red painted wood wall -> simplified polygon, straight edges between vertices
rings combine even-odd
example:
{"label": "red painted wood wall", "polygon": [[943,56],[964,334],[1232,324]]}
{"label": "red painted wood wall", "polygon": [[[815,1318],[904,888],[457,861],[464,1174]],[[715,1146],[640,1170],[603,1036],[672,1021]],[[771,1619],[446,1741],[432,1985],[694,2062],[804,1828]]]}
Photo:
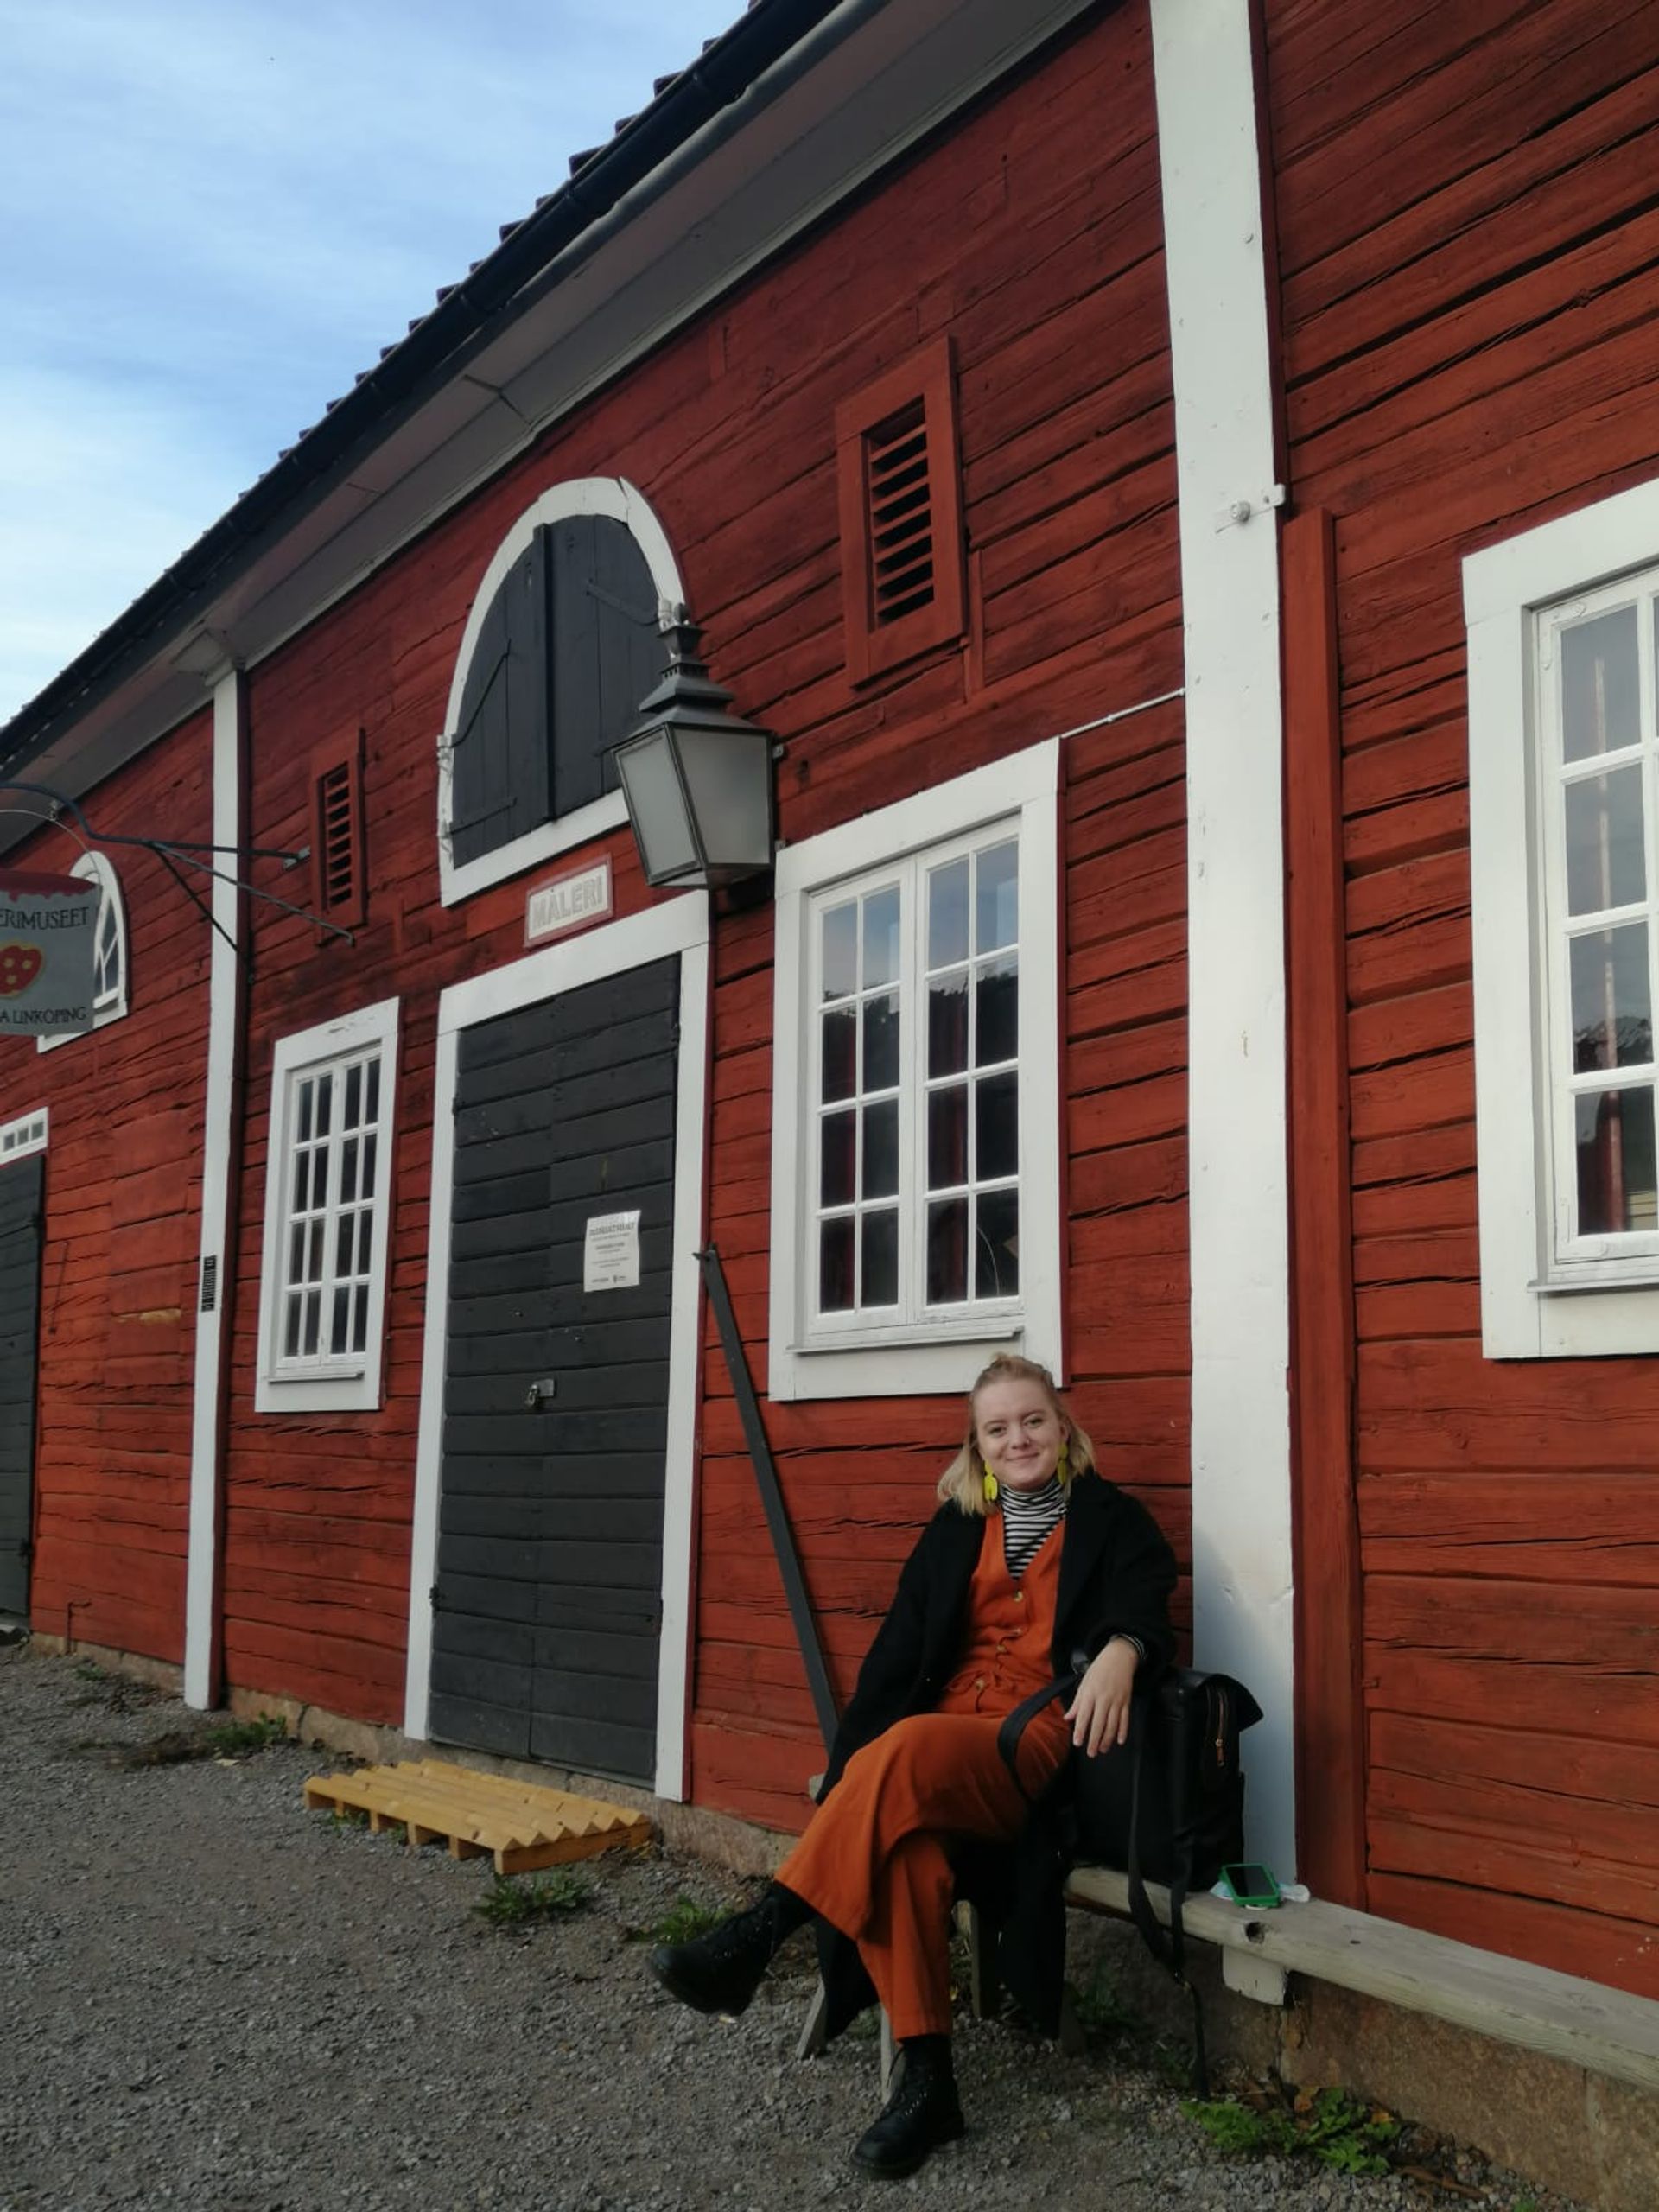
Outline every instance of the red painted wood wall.
{"label": "red painted wood wall", "polygon": [[[48,1108],[30,1615],[41,1632],[177,1662],[182,1656],[210,925],[156,855],[119,846],[100,847],[118,875],[128,918],[130,1014],[104,1028],[41,1053],[32,1038],[0,1039],[0,1120]],[[211,838],[210,732],[202,715],[107,782],[86,804],[95,833]],[[30,839],[16,864],[67,869],[83,849],[79,838],[55,829]]]}
{"label": "red painted wood wall", "polygon": [[[523,951],[524,877],[447,911],[437,905],[435,743],[472,594],[501,537],[540,491],[566,478],[619,474],[640,486],[668,530],[719,678],[790,745],[779,789],[783,834],[795,840],[929,783],[1179,686],[1181,664],[1171,403],[1149,44],[1142,8],[1116,10],[641,365],[251,677],[253,821],[257,842],[302,839],[310,750],[353,726],[365,728],[370,903],[356,947],[319,943],[308,925],[256,907],[225,1554],[226,1665],[232,1681],[382,1721],[401,1716],[426,1253],[436,997],[441,988]],[[1109,1472],[1147,1496],[1185,1553],[1187,1441],[1183,723],[1173,705],[1071,741],[1065,809],[1071,1351],[1080,1408]],[[252,1400],[271,1048],[280,1035],[396,993],[404,1001],[386,1401],[379,1415],[256,1414]],[[855,692],[843,664],[834,434],[836,403],[944,332],[956,345],[972,622],[969,639]],[[699,1802],[794,1826],[823,1754],[712,1330],[702,1421],[692,1786]],[[766,1415],[835,1675],[847,1688],[960,1428],[954,1400],[771,1406]],[[766,911],[720,918],[715,951],[711,1221],[759,1378],[766,1362],[772,925]],[[626,835],[609,840],[621,913],[645,899]]]}
{"label": "red painted wood wall", "polygon": [[1464,553],[1653,475],[1659,435],[1659,327],[1651,312],[1659,245],[1649,184],[1659,151],[1659,18],[1649,7],[1593,0],[1425,10],[1414,0],[1266,0],[1292,500],[1335,514],[1357,1364],[1355,1437],[1369,1756],[1365,1838],[1370,1909],[1458,1937],[1659,1996],[1659,1363],[1648,1359],[1493,1363],[1479,1338],[1462,560]]}

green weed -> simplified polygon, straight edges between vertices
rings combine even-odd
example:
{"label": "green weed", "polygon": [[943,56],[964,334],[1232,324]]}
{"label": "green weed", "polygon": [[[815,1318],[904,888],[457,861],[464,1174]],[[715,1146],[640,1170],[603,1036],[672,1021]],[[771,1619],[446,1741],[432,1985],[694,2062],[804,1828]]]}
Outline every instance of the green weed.
{"label": "green weed", "polygon": [[704,1904],[682,1893],[671,1909],[649,1928],[628,1930],[630,1940],[641,1940],[671,1946],[690,1942],[711,1930],[728,1916],[725,1909]]}
{"label": "green weed", "polygon": [[1097,1966],[1088,1986],[1073,1993],[1073,2009],[1077,2023],[1090,2037],[1101,2040],[1120,2038],[1140,2040],[1147,2031],[1144,2020],[1124,2003],[1115,1980],[1103,1966]]}
{"label": "green weed", "polygon": [[263,1714],[246,1720],[234,1720],[220,1724],[205,1732],[201,1740],[207,1748],[203,1755],[221,1758],[242,1758],[253,1755],[288,1738],[287,1723],[278,1715]]}
{"label": "green weed", "polygon": [[495,1927],[516,1927],[539,1921],[558,1920],[583,1910],[591,1903],[595,1886],[590,1878],[561,1867],[543,1877],[527,1881],[493,1874],[489,1889],[472,1910]]}
{"label": "green weed", "polygon": [[1209,2101],[1183,2100],[1182,2109],[1224,2154],[1240,2157],[1308,2156],[1337,2171],[1355,2175],[1382,2175],[1390,2171],[1386,2152],[1401,2133],[1400,2124],[1386,2113],[1360,2102],[1339,2088],[1328,2088],[1299,2095],[1293,2107],[1249,2104],[1234,2096]]}

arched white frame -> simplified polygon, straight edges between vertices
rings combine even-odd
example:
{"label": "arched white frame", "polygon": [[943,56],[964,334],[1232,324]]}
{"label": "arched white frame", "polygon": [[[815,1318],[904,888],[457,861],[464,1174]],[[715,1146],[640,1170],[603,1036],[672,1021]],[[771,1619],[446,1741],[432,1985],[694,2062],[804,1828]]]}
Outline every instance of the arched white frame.
{"label": "arched white frame", "polygon": [[[124,906],[116,871],[104,854],[88,851],[79,856],[67,873],[98,886],[99,892],[94,953],[95,970],[92,1029],[99,1029],[124,1016],[129,1009],[128,979],[128,937]],[[39,1036],[36,1048],[43,1052],[70,1042],[84,1031]]]}
{"label": "arched white frame", "polygon": [[569,480],[550,488],[521,515],[499,546],[474,595],[458,655],[439,744],[438,838],[442,904],[450,906],[626,822],[626,809],[621,792],[613,792],[462,864],[454,862],[451,839],[454,747],[461,707],[480,632],[495,595],[514,563],[529,549],[537,529],[576,516],[618,520],[630,531],[647,564],[658,594],[660,619],[667,627],[671,609],[684,602],[685,593],[678,568],[663,527],[640,492],[623,479],[591,478]]}

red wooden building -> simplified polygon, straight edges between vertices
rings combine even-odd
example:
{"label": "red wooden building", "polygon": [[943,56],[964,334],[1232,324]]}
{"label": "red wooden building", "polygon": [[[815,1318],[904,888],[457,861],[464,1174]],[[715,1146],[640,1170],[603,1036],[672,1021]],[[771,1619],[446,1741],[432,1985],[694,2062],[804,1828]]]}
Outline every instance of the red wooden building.
{"label": "red wooden building", "polygon": [[[795,1827],[822,1745],[696,1253],[720,1251],[836,1688],[847,1690],[986,1356],[1015,1344],[1062,1370],[1112,1477],[1147,1499],[1178,1545],[1196,1655],[1244,1675],[1270,1713],[1250,1742],[1254,1847],[1338,1904],[1649,1999],[1658,1998],[1659,1249],[1651,1042],[1659,534],[1648,174],[1659,23],[1639,8],[1068,0],[763,0],[522,224],[0,738],[5,774],[80,802],[9,857],[102,868],[110,898],[108,1001],[92,1036],[0,1044],[0,1185],[43,1154],[43,1204],[13,1207],[10,1329],[39,1371],[0,1408],[0,1570],[37,1633],[178,1663],[197,1702],[233,1687]],[[661,673],[681,605],[737,712],[775,734],[779,854],[766,896],[649,891],[607,753]],[[150,839],[247,855],[211,880]]]}

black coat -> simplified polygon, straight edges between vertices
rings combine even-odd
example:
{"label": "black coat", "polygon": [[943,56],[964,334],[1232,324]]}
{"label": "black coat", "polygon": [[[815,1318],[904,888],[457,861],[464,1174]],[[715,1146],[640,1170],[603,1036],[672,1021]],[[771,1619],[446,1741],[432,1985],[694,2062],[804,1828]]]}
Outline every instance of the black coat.
{"label": "black coat", "polygon": [[[891,1608],[870,1649],[835,1738],[819,1802],[833,1787],[851,1755],[896,1721],[931,1710],[956,1669],[963,1643],[971,1582],[979,1558],[986,1522],[952,1503],[942,1506],[925,1529],[903,1569]],[[1069,1672],[1076,1657],[1092,1658],[1116,1632],[1134,1636],[1147,1649],[1142,1673],[1160,1671],[1173,1656],[1167,1605],[1177,1578],[1173,1554],[1150,1515],[1136,1501],[1091,1471],[1075,1478],[1068,1493],[1052,1655],[1055,1676]],[[1012,1847],[975,1847],[963,1880],[999,1934],[1001,1979],[1038,2024],[1052,2033],[1057,2026],[1064,1968],[1065,1918],[1061,1894],[1068,1863],[1061,1809],[1065,1777]],[[833,2036],[875,1998],[853,1942],[820,1924],[819,1949],[829,2000],[827,2025]]]}

